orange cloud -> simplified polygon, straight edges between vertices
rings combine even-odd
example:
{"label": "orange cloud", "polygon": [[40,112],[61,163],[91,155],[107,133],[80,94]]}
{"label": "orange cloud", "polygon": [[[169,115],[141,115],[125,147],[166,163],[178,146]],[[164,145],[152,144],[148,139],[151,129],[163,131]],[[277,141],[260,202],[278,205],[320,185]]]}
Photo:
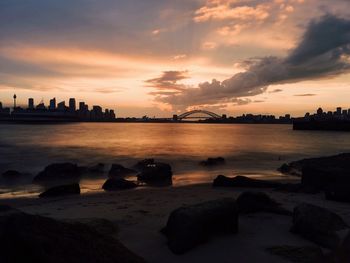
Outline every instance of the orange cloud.
{"label": "orange cloud", "polygon": [[219,3],[218,1],[214,1],[215,5],[211,6],[205,6],[197,10],[195,13],[194,22],[204,22],[210,20],[210,19],[217,20],[237,19],[242,20],[252,20],[250,19],[259,20],[264,20],[270,16],[268,11],[269,7],[266,5],[257,5],[256,7],[246,6],[240,6],[231,8],[230,4],[231,0],[225,3]]}

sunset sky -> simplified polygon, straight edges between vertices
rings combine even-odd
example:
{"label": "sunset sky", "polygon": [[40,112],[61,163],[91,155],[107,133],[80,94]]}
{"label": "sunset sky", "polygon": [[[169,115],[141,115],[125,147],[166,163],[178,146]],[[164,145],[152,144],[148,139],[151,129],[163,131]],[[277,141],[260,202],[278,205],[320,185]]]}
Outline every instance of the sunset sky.
{"label": "sunset sky", "polygon": [[330,111],[338,105],[350,109],[350,0],[137,0],[0,0],[0,101],[10,106],[13,93],[17,94],[19,104],[26,104],[28,97],[33,97],[37,104],[42,98],[47,105],[50,98],[56,97],[58,101],[74,97],[91,105],[99,104],[116,110],[118,116],[169,116],[187,109],[200,108],[235,116],[245,113],[282,114],[302,115],[320,106]]}

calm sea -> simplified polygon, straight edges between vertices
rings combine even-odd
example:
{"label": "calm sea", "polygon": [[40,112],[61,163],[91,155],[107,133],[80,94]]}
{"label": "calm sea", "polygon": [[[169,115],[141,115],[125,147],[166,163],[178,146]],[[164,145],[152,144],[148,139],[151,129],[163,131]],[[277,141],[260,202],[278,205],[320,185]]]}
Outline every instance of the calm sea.
{"label": "calm sea", "polygon": [[[83,165],[93,165],[101,162],[107,165],[118,163],[128,166],[132,166],[139,160],[146,158],[154,158],[171,164],[174,172],[174,186],[197,183],[209,182],[219,174],[231,176],[240,174],[257,177],[277,177],[282,176],[275,170],[283,163],[302,158],[335,154],[343,152],[350,152],[350,133],[337,132],[293,131],[291,125],[254,125],[184,124],[109,123],[77,123],[61,125],[0,125],[0,173],[9,169],[13,169],[28,173],[28,183],[33,176],[47,165],[56,162],[70,161]],[[41,190],[34,186],[25,184],[12,186],[0,184],[0,197],[15,196],[35,193]],[[103,178],[93,178],[82,180],[83,192],[99,191],[104,180]],[[227,160],[225,165],[209,169],[198,165],[198,162],[207,158],[221,156]]]}

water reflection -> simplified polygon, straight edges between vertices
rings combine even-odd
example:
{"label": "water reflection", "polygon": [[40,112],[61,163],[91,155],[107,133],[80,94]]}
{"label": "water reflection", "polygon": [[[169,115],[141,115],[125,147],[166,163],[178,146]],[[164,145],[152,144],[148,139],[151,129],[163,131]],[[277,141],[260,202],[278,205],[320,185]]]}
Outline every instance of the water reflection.
{"label": "water reflection", "polygon": [[[350,151],[350,133],[306,131],[293,131],[289,125],[234,125],[202,124],[157,124],[115,123],[78,123],[66,125],[0,125],[0,173],[11,168],[23,172],[28,172],[33,175],[49,164],[55,162],[69,161],[78,163],[82,165],[94,165],[100,162],[108,164],[117,163],[130,167],[139,160],[152,157],[160,161],[170,163],[174,169],[174,186],[186,184],[211,181],[218,174],[232,175],[241,174],[272,176],[279,176],[276,168],[285,162],[300,158],[332,154]],[[226,158],[226,164],[212,168],[202,167],[197,164],[202,160],[219,156]],[[97,190],[101,179],[85,180],[87,189]]]}

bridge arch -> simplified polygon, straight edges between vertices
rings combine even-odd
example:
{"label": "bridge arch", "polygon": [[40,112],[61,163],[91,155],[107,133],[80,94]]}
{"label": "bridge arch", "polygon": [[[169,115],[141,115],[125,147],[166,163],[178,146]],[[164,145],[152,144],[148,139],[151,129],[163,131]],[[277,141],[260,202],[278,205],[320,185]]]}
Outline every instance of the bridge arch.
{"label": "bridge arch", "polygon": [[184,119],[190,116],[191,115],[198,114],[196,113],[201,113],[206,115],[212,118],[217,119],[222,119],[220,118],[222,117],[217,114],[209,111],[203,110],[194,110],[190,111],[183,113],[182,114],[177,116],[177,119],[180,120]]}

